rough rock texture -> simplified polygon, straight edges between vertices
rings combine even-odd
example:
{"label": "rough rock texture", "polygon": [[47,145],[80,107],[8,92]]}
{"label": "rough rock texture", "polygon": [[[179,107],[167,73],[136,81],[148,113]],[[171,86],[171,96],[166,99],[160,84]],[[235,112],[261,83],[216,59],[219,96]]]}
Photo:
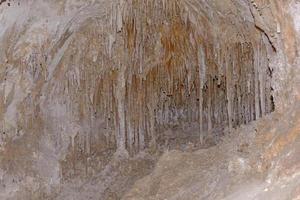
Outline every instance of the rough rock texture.
{"label": "rough rock texture", "polygon": [[[300,196],[299,190],[300,182],[300,159],[299,155],[300,129],[299,125],[300,113],[299,102],[298,105],[287,111],[284,115],[278,114],[273,114],[264,119],[250,125],[239,128],[231,134],[224,137],[222,142],[215,146],[207,149],[190,152],[171,151],[164,154],[157,163],[153,172],[149,175],[136,182],[133,187],[123,198],[125,200],[135,199],[136,200],[153,200],[176,199],[185,200],[202,199],[213,200],[217,199],[236,200],[244,199],[247,200],[263,200],[267,199],[282,200],[297,200]],[[276,126],[272,125],[276,122]]]}
{"label": "rough rock texture", "polygon": [[[4,199],[119,199],[136,179],[150,172],[157,156],[154,152],[179,145],[181,149],[189,149],[189,143],[203,147],[209,143],[217,143],[222,135],[241,125],[249,123],[273,111],[283,113],[300,98],[298,45],[299,41],[299,1],[275,0],[256,1],[238,0],[110,0],[60,0],[48,1],[44,0],[6,1],[0,2],[0,153],[0,197]],[[271,152],[268,160],[276,159]]]}
{"label": "rough rock texture", "polygon": [[271,42],[276,50],[276,55],[269,58],[274,70],[273,87],[275,88],[276,112],[270,116],[251,124],[238,129],[224,138],[222,142],[215,147],[190,153],[174,151],[166,153],[162,156],[151,174],[136,182],[134,186],[122,199],[224,199],[233,200],[243,199],[262,200],[266,199],[295,200],[300,199],[300,182],[299,171],[300,161],[299,150],[300,132],[299,121],[300,117],[299,78],[299,43],[300,35],[299,22],[300,1],[271,1],[264,5],[271,9],[264,9],[261,1],[253,1],[254,7],[252,11],[257,27],[268,35]]}

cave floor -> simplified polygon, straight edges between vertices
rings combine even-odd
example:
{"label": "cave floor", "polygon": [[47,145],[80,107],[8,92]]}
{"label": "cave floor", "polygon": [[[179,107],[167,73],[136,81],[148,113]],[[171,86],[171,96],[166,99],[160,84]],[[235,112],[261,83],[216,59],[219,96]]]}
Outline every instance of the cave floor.
{"label": "cave floor", "polygon": [[249,199],[299,200],[300,196],[300,122],[300,106],[296,105],[283,115],[276,112],[257,121],[234,130],[229,134],[223,137],[221,141],[216,145],[205,148],[196,147],[183,149],[175,145],[163,152],[144,152],[133,158],[116,155],[101,173],[85,181],[81,181],[63,184],[54,191],[49,199],[79,200],[84,199],[102,199],[115,200],[119,199],[130,200],[163,200],[176,199],[180,200],[197,199],[226,199],[230,200]]}
{"label": "cave floor", "polygon": [[182,200],[189,199],[227,199],[235,200],[246,199],[253,199],[296,200],[300,199],[300,155],[300,106],[298,105],[283,115],[275,113],[249,125],[237,129],[230,134],[224,137],[221,143],[207,149],[198,150],[194,152],[171,151],[165,152],[158,162],[154,170],[151,174],[136,182],[133,188],[122,198],[128,200],[132,199],[139,200],[151,200],[178,199]]}

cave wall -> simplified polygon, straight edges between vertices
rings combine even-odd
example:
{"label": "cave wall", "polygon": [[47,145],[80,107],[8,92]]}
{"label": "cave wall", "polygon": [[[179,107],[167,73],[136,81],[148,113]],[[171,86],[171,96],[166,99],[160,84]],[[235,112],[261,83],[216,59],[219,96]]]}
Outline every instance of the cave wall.
{"label": "cave wall", "polygon": [[299,93],[299,38],[298,17],[299,1],[295,0],[269,0],[267,1],[258,0],[251,2],[254,6],[250,8],[257,28],[258,28],[266,34],[276,53],[275,54],[269,51],[268,56],[269,54],[270,65],[274,72],[273,77],[272,86],[274,90],[274,97],[277,111],[283,113],[290,105],[294,104]]}
{"label": "cave wall", "polygon": [[[17,1],[3,2],[0,6],[1,27],[0,32],[0,97],[1,159],[0,165],[2,172],[14,174],[23,185],[33,180],[26,178],[40,176],[43,180],[54,184],[80,176],[91,176],[102,170],[116,151],[121,154],[135,155],[140,152],[157,145],[161,132],[177,126],[195,125],[200,143],[213,135],[217,137],[224,131],[255,120],[274,110],[274,106],[281,106],[289,97],[280,95],[290,90],[284,90],[286,78],[291,71],[287,70],[283,73],[284,65],[292,66],[295,51],[293,41],[270,37],[274,33],[283,37],[294,33],[281,9],[284,1],[270,1],[272,7],[260,10],[264,1],[197,1],[193,0],[181,1],[151,0],[111,1],[54,1],[30,0],[25,2]],[[287,62],[278,62],[278,51]],[[3,176],[8,179],[14,176]],[[21,184],[13,183],[16,187]]]}

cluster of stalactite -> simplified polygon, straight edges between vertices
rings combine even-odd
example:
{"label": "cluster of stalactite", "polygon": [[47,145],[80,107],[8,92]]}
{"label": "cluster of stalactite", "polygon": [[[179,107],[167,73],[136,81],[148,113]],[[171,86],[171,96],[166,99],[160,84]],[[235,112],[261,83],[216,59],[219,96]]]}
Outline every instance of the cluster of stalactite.
{"label": "cluster of stalactite", "polygon": [[[203,37],[203,33],[198,33],[189,18],[181,15],[181,8],[174,1],[145,1],[147,9],[143,5],[133,1],[131,5],[118,4],[112,14],[112,26],[106,27],[108,32],[96,30],[94,21],[84,28],[84,33],[77,38],[71,45],[68,55],[64,55],[64,60],[61,64],[63,69],[57,72],[57,81],[54,87],[57,92],[63,94],[67,97],[66,104],[71,116],[79,121],[85,130],[74,133],[70,140],[69,154],[64,162],[72,162],[72,165],[65,165],[66,169],[71,166],[75,171],[76,160],[84,160],[86,165],[92,165],[92,156],[96,157],[108,151],[127,151],[133,155],[156,143],[160,132],[175,126],[197,122],[199,126],[199,142],[204,142],[205,138],[211,134],[222,134],[225,127],[231,129],[242,124],[246,124],[270,112],[274,109],[271,84],[272,71],[268,65],[266,45],[259,33],[259,40],[236,39],[229,41],[215,40]],[[89,38],[89,45],[80,45]],[[126,13],[118,11],[126,6]]]}

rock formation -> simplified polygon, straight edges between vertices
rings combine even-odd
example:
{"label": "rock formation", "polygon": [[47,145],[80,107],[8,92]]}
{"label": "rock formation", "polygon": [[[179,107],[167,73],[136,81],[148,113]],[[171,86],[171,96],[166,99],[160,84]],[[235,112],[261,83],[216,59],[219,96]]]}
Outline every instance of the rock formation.
{"label": "rock formation", "polygon": [[[142,154],[153,166],[155,152],[178,145],[186,149],[191,141],[194,148],[202,148],[219,142],[221,138],[242,125],[246,125],[272,112],[283,113],[299,100],[299,45],[300,26],[299,22],[300,4],[297,0],[108,0],[56,0],[52,1],[38,0],[1,0],[0,6],[0,167],[1,199],[120,199],[120,194],[109,196],[108,189],[121,187],[125,183],[114,177],[131,167]],[[72,184],[90,187],[93,179],[97,180],[99,189],[88,197],[72,194]],[[104,177],[99,181],[98,176]]]}

